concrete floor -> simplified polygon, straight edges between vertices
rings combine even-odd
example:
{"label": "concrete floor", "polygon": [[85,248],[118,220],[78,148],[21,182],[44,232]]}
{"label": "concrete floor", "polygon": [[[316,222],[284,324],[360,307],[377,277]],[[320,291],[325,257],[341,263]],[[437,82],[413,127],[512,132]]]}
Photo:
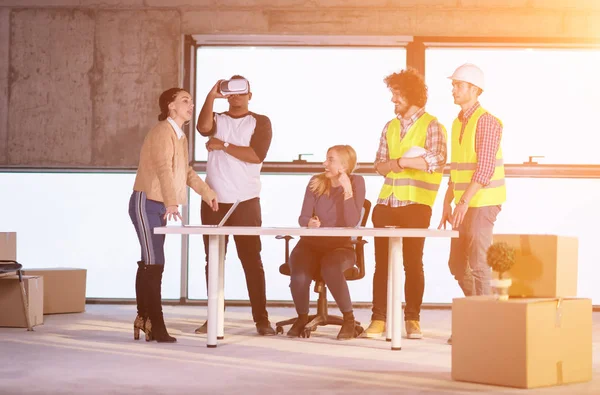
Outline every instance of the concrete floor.
{"label": "concrete floor", "polygon": [[[165,306],[165,315],[170,333],[179,339],[174,345],[133,340],[132,329],[135,307],[130,305],[88,305],[85,314],[45,315],[45,323],[29,333],[24,329],[0,328],[0,394],[178,394],[305,394],[345,394],[400,393],[404,394],[487,393],[501,394],[520,393],[524,390],[451,381],[451,347],[445,343],[450,333],[451,310],[424,310],[421,319],[425,338],[421,340],[403,340],[402,350],[392,352],[385,340],[359,339],[343,342],[334,340],[339,327],[320,328],[308,339],[290,339],[284,336],[270,337],[257,337],[248,307],[227,307],[225,319],[225,338],[216,349],[207,349],[205,336],[192,333],[206,316],[206,308],[194,306]],[[588,383],[525,391],[534,394],[600,394],[600,313],[594,313],[594,379]],[[292,308],[270,308],[272,322],[295,315]],[[368,324],[370,310],[358,309],[354,312],[364,325]]]}

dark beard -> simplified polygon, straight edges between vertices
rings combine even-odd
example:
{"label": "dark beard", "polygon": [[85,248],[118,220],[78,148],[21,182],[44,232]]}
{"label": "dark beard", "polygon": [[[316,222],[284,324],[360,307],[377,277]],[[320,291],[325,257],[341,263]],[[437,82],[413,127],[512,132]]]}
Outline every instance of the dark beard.
{"label": "dark beard", "polygon": [[408,111],[408,109],[405,109],[403,112],[401,109],[397,109],[397,111],[395,107],[396,116],[397,115],[401,116],[399,117],[404,117],[404,116]]}

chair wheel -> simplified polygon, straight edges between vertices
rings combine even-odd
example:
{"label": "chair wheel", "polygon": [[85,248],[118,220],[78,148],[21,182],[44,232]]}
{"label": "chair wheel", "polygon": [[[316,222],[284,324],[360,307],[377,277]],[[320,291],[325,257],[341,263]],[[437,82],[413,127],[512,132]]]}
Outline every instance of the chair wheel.
{"label": "chair wheel", "polygon": [[284,332],[283,327],[281,326],[276,326],[276,333],[279,334],[283,334]]}
{"label": "chair wheel", "polygon": [[306,328],[302,331],[301,336],[303,338],[310,338],[312,332],[310,328]]}
{"label": "chair wheel", "polygon": [[317,330],[318,326],[315,326],[310,328],[311,330],[311,332],[315,332]]}

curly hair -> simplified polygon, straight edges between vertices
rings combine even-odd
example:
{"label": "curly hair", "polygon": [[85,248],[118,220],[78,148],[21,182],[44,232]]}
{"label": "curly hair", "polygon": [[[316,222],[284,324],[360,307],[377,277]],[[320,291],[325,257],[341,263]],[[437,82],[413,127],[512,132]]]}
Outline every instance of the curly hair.
{"label": "curly hair", "polygon": [[405,69],[407,70],[402,70],[398,73],[394,73],[385,77],[384,81],[389,89],[400,91],[401,95],[412,105],[419,107],[424,107],[427,102],[428,94],[428,90],[423,77],[418,71],[412,68]]}

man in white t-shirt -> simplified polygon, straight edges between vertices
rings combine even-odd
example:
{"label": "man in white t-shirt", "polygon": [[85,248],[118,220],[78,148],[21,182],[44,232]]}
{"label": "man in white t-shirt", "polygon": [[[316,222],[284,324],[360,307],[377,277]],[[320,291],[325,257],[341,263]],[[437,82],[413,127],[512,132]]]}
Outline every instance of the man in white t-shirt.
{"label": "man in white t-shirt", "polygon": [[[220,209],[215,213],[206,203],[202,202],[201,209],[201,219],[203,224],[218,224],[233,204],[239,200],[239,204],[225,224],[229,226],[262,226],[260,199],[259,197],[261,188],[260,175],[261,167],[270,146],[272,135],[271,123],[268,117],[248,111],[248,107],[252,94],[249,88],[247,93],[224,96],[219,90],[219,80],[208,94],[198,118],[197,129],[202,136],[209,137],[206,146],[208,153],[206,182],[217,194]],[[260,335],[276,335],[268,319],[266,307],[266,292],[265,277],[261,257],[261,241],[259,236],[234,236],[238,256],[244,269],[254,322]],[[213,108],[214,100],[218,98],[228,98],[229,110],[223,113],[214,113]],[[204,236],[205,255],[208,262],[208,237]],[[206,333],[206,322],[200,328],[196,329],[196,333]],[[235,75],[231,79],[245,80],[243,76]],[[206,264],[206,276],[208,279],[208,268]]]}

